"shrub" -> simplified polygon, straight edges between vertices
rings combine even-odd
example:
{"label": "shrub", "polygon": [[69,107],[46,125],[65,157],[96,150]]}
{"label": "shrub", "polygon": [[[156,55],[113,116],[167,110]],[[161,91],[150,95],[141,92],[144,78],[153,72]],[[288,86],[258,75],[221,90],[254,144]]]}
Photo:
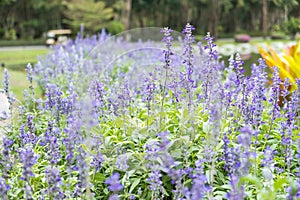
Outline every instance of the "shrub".
{"label": "shrub", "polygon": [[288,21],[283,24],[283,29],[285,30],[286,34],[290,35],[292,39],[294,39],[296,34],[299,30],[300,20],[300,18],[291,17]]}

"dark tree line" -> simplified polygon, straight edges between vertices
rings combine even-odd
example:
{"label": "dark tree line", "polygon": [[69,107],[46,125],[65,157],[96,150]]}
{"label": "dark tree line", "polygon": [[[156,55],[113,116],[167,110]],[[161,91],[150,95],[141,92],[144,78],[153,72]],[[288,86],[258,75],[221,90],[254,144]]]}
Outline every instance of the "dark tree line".
{"label": "dark tree line", "polygon": [[280,31],[281,25],[293,18],[300,18],[300,0],[0,0],[0,37],[9,39],[13,39],[17,37],[25,38],[36,37],[41,37],[47,30],[52,29],[71,28],[75,32],[79,30],[81,25],[84,24],[86,32],[91,34],[100,31],[103,27],[113,34],[132,28],[154,26],[156,27],[169,26],[176,30],[180,31],[188,21],[198,27],[197,32],[202,34],[208,31],[212,32],[215,36],[243,32],[261,35],[266,35],[275,30]]}

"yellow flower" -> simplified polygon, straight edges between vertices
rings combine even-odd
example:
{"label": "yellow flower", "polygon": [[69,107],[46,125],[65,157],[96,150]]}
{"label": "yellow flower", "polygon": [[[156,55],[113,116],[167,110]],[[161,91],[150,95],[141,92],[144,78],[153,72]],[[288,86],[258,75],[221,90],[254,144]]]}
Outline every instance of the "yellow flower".
{"label": "yellow flower", "polygon": [[267,64],[270,67],[271,71],[273,67],[276,66],[279,68],[279,72],[281,80],[283,80],[286,78],[290,79],[291,85],[291,90],[293,91],[296,87],[295,80],[300,77],[300,40],[296,45],[294,45],[283,51],[283,55],[280,57],[269,45],[268,48],[269,52],[268,52],[264,49],[261,47],[259,47],[259,52],[261,55],[265,60]]}

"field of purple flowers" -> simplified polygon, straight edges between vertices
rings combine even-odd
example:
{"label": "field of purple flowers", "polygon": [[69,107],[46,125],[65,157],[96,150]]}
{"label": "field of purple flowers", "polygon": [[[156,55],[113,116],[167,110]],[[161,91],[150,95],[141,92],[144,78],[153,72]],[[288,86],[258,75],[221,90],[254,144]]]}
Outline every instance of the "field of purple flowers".
{"label": "field of purple flowers", "polygon": [[[292,200],[300,198],[300,140],[299,135],[300,81],[297,80],[298,89],[291,93],[289,80],[281,80],[277,67],[270,75],[266,71],[267,67],[263,59],[259,59],[257,64],[253,64],[251,76],[244,76],[243,62],[238,54],[231,56],[228,67],[220,60],[212,36],[208,33],[202,42],[196,43],[192,34],[194,27],[188,23],[183,31],[183,38],[180,44],[182,48],[178,54],[172,45],[174,32],[168,28],[161,29],[163,49],[150,41],[127,42],[119,38],[113,38],[103,32],[98,35],[84,38],[81,33],[65,47],[55,46],[51,52],[34,66],[27,65],[29,88],[24,92],[25,102],[16,104],[9,84],[9,72],[5,69],[4,91],[10,103],[10,113],[0,113],[3,120],[10,116],[9,124],[0,128],[4,134],[1,148],[0,163],[0,199],[45,199],[49,200],[66,199],[144,199],[148,200],[167,199],[197,200],[202,199],[227,199],[231,200],[252,199],[272,200],[287,199]],[[33,83],[36,79],[44,93],[43,97],[37,97]]]}

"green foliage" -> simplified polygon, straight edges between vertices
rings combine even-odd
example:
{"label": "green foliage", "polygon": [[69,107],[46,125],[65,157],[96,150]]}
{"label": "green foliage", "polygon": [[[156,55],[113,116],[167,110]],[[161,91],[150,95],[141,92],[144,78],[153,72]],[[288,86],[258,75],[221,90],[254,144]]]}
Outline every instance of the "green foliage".
{"label": "green foliage", "polygon": [[[41,37],[46,31],[51,29],[74,28],[74,32],[78,31],[81,23],[84,23],[89,34],[93,34],[105,27],[112,34],[118,33],[124,30],[124,26],[127,22],[124,13],[126,13],[126,3],[122,0],[70,0],[66,1],[60,0],[2,0],[0,3],[0,37],[5,38],[12,38],[8,30],[16,28],[15,23],[19,26],[15,32],[23,38],[33,38]],[[177,30],[185,24],[187,20],[194,24],[202,24],[198,32],[204,35],[207,31],[214,32],[219,32],[223,35],[236,33],[237,30],[254,31],[261,31],[261,27],[260,18],[262,10],[262,5],[261,0],[219,0],[215,1],[209,0],[167,0],[161,1],[139,0],[132,0],[130,23],[130,28],[153,26],[162,26],[167,24]],[[269,18],[276,22],[277,24],[281,24],[292,16],[297,16],[297,11],[299,4],[297,0],[271,0],[267,2]],[[222,27],[221,31],[218,27]]]}
{"label": "green foliage", "polygon": [[296,33],[300,30],[299,28],[300,24],[300,18],[291,17],[288,21],[283,24],[283,28],[286,33],[287,34],[291,36],[293,38],[294,38]]}
{"label": "green foliage", "polygon": [[94,33],[99,31],[104,28],[108,29],[115,33],[123,30],[122,25],[118,22],[114,21],[115,14],[113,9],[106,6],[105,2],[101,1],[96,2],[93,0],[73,0],[70,2],[66,2],[65,5],[67,9],[65,13],[67,18],[65,22],[78,31],[83,23],[85,28],[88,33]]}
{"label": "green foliage", "polygon": [[298,5],[298,1],[296,0],[272,0],[272,1],[276,6],[281,7],[293,7]]}
{"label": "green foliage", "polygon": [[111,22],[105,27],[109,33],[113,34],[114,35],[119,33],[125,30],[124,26],[121,22],[117,21],[113,21]]}

